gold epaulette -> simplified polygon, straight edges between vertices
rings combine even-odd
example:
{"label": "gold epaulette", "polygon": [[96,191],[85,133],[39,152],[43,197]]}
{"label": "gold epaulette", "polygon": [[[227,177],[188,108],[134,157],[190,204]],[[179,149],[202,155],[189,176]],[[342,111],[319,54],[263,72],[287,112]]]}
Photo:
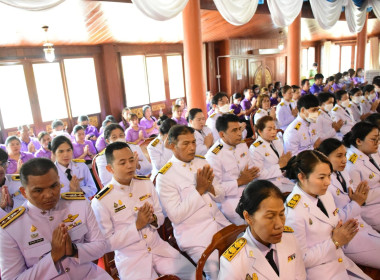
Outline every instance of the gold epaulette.
{"label": "gold epaulette", "polygon": [[282,102],[278,105],[283,106],[284,104],[284,102]]}
{"label": "gold epaulette", "polygon": [[223,257],[224,257],[229,261],[231,261],[237,254],[245,245],[247,242],[248,241],[244,238],[239,238],[223,253]]}
{"label": "gold epaulette", "polygon": [[362,100],[361,103],[364,103],[365,101],[366,100]]}
{"label": "gold epaulette", "polygon": [[203,159],[205,159],[205,157],[201,155],[195,155],[195,157]]}
{"label": "gold epaulette", "polygon": [[351,104],[350,104],[346,107],[351,108]]}
{"label": "gold epaulette", "polygon": [[264,142],[262,141],[255,141],[257,142],[253,143],[253,146],[257,148],[259,146]]}
{"label": "gold epaulette", "polygon": [[106,153],[105,152],[106,148],[105,148],[100,152],[99,151],[98,155],[102,155]]}
{"label": "gold epaulette", "polygon": [[10,178],[12,178],[12,181],[20,181],[20,175],[14,175]]}
{"label": "gold epaulette", "polygon": [[87,162],[83,159],[72,159],[72,162],[79,163],[84,163]]}
{"label": "gold epaulette", "polygon": [[356,153],[354,153],[350,156],[349,161],[354,164],[356,163],[354,162],[356,162],[358,157]]}
{"label": "gold epaulette", "polygon": [[288,226],[284,226],[284,232],[290,232],[291,233],[295,231],[290,227]]}
{"label": "gold epaulette", "polygon": [[219,152],[223,147],[222,143],[221,145],[220,143],[219,145],[215,147],[212,151],[212,153],[216,154],[220,153]]}
{"label": "gold epaulette", "polygon": [[261,111],[261,109],[260,109],[255,113],[260,113]]}
{"label": "gold epaulette", "polygon": [[302,197],[298,194],[295,194],[292,198],[287,204],[287,206],[291,208],[295,208],[301,198]]}
{"label": "gold epaulette", "polygon": [[338,107],[334,107],[336,108],[333,108],[333,110],[335,113],[338,109]]}
{"label": "gold epaulette", "polygon": [[140,175],[135,175],[134,178],[138,180],[150,180],[150,178],[146,176]]}
{"label": "gold epaulette", "polygon": [[301,128],[302,123],[300,122],[298,122],[294,128],[294,129],[299,130],[300,126]]}
{"label": "gold epaulette", "polygon": [[232,109],[228,112],[231,114],[235,113],[234,112],[234,109]]}
{"label": "gold epaulette", "polygon": [[100,200],[113,189],[113,185],[111,184],[107,186],[100,191],[95,197],[96,199]]}
{"label": "gold epaulette", "polygon": [[127,141],[125,142],[129,145],[136,145],[132,142],[129,142]]}
{"label": "gold epaulette", "polygon": [[160,141],[157,137],[151,144],[154,148]]}
{"label": "gold epaulette", "polygon": [[213,113],[208,117],[212,118],[216,115],[215,111],[214,113]]}
{"label": "gold epaulette", "polygon": [[19,217],[25,212],[25,207],[21,206],[13,210],[7,215],[0,220],[0,225],[3,229],[5,228]]}
{"label": "gold epaulette", "polygon": [[82,192],[64,192],[66,193],[61,193],[61,198],[65,199],[66,200],[84,200],[85,198],[84,193]]}
{"label": "gold epaulette", "polygon": [[163,174],[165,174],[170,167],[172,166],[172,162],[169,162],[167,163],[160,169],[158,173]]}

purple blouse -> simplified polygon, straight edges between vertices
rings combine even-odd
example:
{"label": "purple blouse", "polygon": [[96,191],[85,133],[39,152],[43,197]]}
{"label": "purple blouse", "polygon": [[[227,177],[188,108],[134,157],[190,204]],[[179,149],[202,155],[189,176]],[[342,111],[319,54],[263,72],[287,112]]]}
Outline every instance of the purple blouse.
{"label": "purple blouse", "polygon": [[[97,153],[92,141],[87,140],[86,139],[84,144],[77,143],[75,140],[73,143],[73,156],[74,158],[78,158],[83,154],[85,146],[88,145],[90,153],[94,155]],[[90,156],[86,155],[84,159],[85,160],[92,160]]]}
{"label": "purple blouse", "polygon": [[[17,170],[17,161],[13,159],[9,158],[9,163],[6,174],[12,174],[16,172]],[[32,153],[26,152],[20,152],[20,158],[22,161],[24,163],[33,158],[34,158],[34,155]]]}
{"label": "purple blouse", "polygon": [[243,110],[248,110],[250,109],[252,105],[251,101],[246,98],[244,99],[243,99],[240,105]]}
{"label": "purple blouse", "polygon": [[139,137],[139,132],[142,131],[143,131],[143,134],[144,138],[148,138],[147,134],[144,127],[140,126],[139,126],[137,131],[132,127],[130,127],[125,131],[126,139],[127,142],[135,142]]}
{"label": "purple blouse", "polygon": [[97,139],[95,146],[98,152],[101,152],[105,147],[106,149],[106,143],[104,137],[104,133],[102,133]]}
{"label": "purple blouse", "polygon": [[51,159],[51,151],[49,150],[45,150],[42,146],[35,154],[34,156],[37,158],[46,158]]}
{"label": "purple blouse", "polygon": [[[151,120],[149,120],[144,117],[140,120],[140,126],[144,128],[145,128],[145,130],[152,128],[153,124],[156,120],[152,115]],[[156,128],[154,129],[148,133],[146,132],[144,133],[148,136],[146,137],[149,137],[154,134],[157,135],[159,134],[159,130]],[[127,141],[132,142],[136,141],[138,138],[138,137],[133,141],[131,141],[127,140]]]}
{"label": "purple blouse", "polygon": [[129,128],[130,125],[127,121],[127,126],[124,125],[123,121],[121,121],[120,123],[119,121],[119,125],[124,129],[122,130],[127,130],[125,129]]}
{"label": "purple blouse", "polygon": [[357,84],[361,84],[365,83],[365,81],[364,77],[353,77],[353,81],[355,85]]}
{"label": "purple blouse", "polygon": [[311,87],[310,90],[311,93],[315,95],[316,95],[320,92],[323,92],[323,88],[322,84],[321,86],[319,86],[314,83]]}
{"label": "purple blouse", "polygon": [[309,92],[304,91],[306,90],[301,89],[301,96],[303,96],[309,94],[311,93]]}
{"label": "purple blouse", "polygon": [[40,149],[41,147],[41,146],[37,138],[29,137],[29,141],[28,143],[24,142],[20,137],[21,147],[20,151],[24,152],[28,152],[28,145],[31,141],[32,142],[34,146],[36,151]]}
{"label": "purple blouse", "polygon": [[[240,104],[239,105],[235,104],[231,104],[230,106],[231,107],[229,108],[234,110],[234,114],[237,115],[242,111],[242,108]],[[245,116],[244,114],[240,116],[239,117],[240,120],[245,120]]]}
{"label": "purple blouse", "polygon": [[270,97],[271,106],[279,105],[277,104],[279,103],[278,98]]}
{"label": "purple blouse", "polygon": [[334,88],[334,92],[335,92],[342,89],[344,85],[344,84],[339,83],[339,84],[334,83],[332,86],[333,90]]}
{"label": "purple blouse", "polygon": [[180,119],[177,119],[174,117],[171,118],[179,125],[183,125],[187,126],[188,124],[188,123],[185,118],[181,117]]}
{"label": "purple blouse", "polygon": [[4,150],[5,151],[7,151],[6,148],[5,144],[0,144],[0,148]]}

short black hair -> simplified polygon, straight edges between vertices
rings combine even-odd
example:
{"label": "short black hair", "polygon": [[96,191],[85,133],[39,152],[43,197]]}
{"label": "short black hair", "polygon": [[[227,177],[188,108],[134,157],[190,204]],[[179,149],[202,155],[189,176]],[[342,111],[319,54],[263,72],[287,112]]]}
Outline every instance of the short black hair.
{"label": "short black hair", "polygon": [[343,75],[341,75],[343,74],[339,72],[335,74],[334,79],[336,84],[338,84],[340,79],[341,79]]}
{"label": "short black hair", "polygon": [[335,97],[332,93],[328,92],[322,92],[320,93],[319,93],[317,97],[319,102],[319,105],[321,105],[326,102],[331,98],[333,98],[334,99],[334,103],[335,105]]}
{"label": "short black hair", "polygon": [[308,81],[309,83],[309,79],[303,79],[301,82],[301,86],[303,87]]}
{"label": "short black hair", "polygon": [[297,85],[293,85],[291,86],[293,90],[293,92],[294,92],[299,89],[301,88]]}
{"label": "short black hair", "polygon": [[120,150],[126,148],[127,148],[131,150],[128,144],[124,142],[120,142],[118,141],[113,143],[112,143],[107,146],[105,150],[105,153],[107,164],[113,164],[114,158],[113,152],[116,150]]}
{"label": "short black hair", "polygon": [[223,97],[227,97],[228,100],[228,97],[227,93],[223,92],[219,92],[215,95],[214,95],[211,101],[212,105],[217,105],[219,100],[221,100]]}
{"label": "short black hair", "polygon": [[328,138],[323,141],[317,149],[318,151],[322,153],[326,156],[328,157],[331,153],[343,145],[344,145],[341,141],[335,138]]}
{"label": "short black hair", "polygon": [[113,115],[107,115],[105,119],[105,120],[109,120],[113,122],[116,122],[116,120]]}
{"label": "short black hair", "polygon": [[170,118],[166,115],[161,115],[163,116],[160,116],[157,122],[157,123],[160,127],[164,121]]}
{"label": "short black hair", "polygon": [[342,90],[337,90],[339,91],[335,92],[335,96],[337,100],[341,100],[343,95],[348,93],[346,92],[348,91]]}
{"label": "short black hair", "polygon": [[102,123],[102,127],[104,128],[110,123],[116,123],[108,119],[105,119]]}
{"label": "short black hair", "polygon": [[167,119],[165,120],[164,120],[159,128],[159,132],[163,135],[169,134],[168,133],[171,127],[177,124],[173,119]]}
{"label": "short black hair", "polygon": [[104,132],[104,139],[109,139],[109,137],[110,137],[113,130],[118,129],[119,129],[124,132],[124,130],[120,125],[115,123],[113,123],[109,124],[109,125],[105,127]]}
{"label": "short black hair", "polygon": [[374,90],[374,86],[370,84],[366,84],[368,85],[364,86],[362,90],[365,95],[365,92],[368,92],[369,93]]}
{"label": "short black hair", "polygon": [[264,116],[260,118],[255,125],[256,132],[257,131],[263,131],[265,129],[266,125],[266,123],[270,121],[274,121],[274,119],[270,116]]}
{"label": "short black hair", "polygon": [[380,130],[380,113],[374,113],[370,115],[364,120],[367,122],[377,125],[379,128]]}
{"label": "short black hair", "polygon": [[[47,174],[52,168],[57,174],[57,178],[58,176],[58,171],[56,165],[50,160],[46,158],[33,158],[28,161],[22,165],[20,172],[20,179],[23,186],[26,187],[28,184],[28,176],[32,175],[33,176],[41,176]],[[64,137],[67,139],[65,136],[61,136]]]}
{"label": "short black hair", "polygon": [[89,119],[87,115],[82,115],[78,117],[78,122],[89,121]]}
{"label": "short black hair", "polygon": [[278,89],[277,88],[281,85],[281,82],[280,81],[276,81],[274,84],[274,88]]}
{"label": "short black hair", "polygon": [[9,157],[8,156],[7,152],[2,149],[0,149],[0,165],[1,165],[7,162]]}
{"label": "short black hair", "polygon": [[224,114],[220,116],[219,116],[216,121],[216,130],[219,132],[225,132],[228,128],[228,124],[231,122],[235,122],[239,123],[239,117],[233,114]]}
{"label": "short black hair", "polygon": [[21,142],[19,138],[17,136],[13,135],[8,137],[7,138],[5,142],[5,146],[8,146],[9,143],[15,140],[19,142],[21,145]]}
{"label": "short black hair", "polygon": [[73,132],[75,135],[78,131],[83,130],[84,130],[84,127],[80,125],[75,125],[73,129]]}
{"label": "short black hair", "polygon": [[52,128],[54,129],[59,126],[64,126],[64,124],[61,120],[57,119],[53,121],[51,125]]}
{"label": "short black hair", "polygon": [[306,94],[308,95],[301,96],[299,100],[297,102],[297,107],[299,112],[301,111],[301,107],[302,108],[308,109],[313,107],[317,107],[319,106],[319,102],[317,97],[312,94]]}
{"label": "short black hair", "polygon": [[243,98],[243,95],[241,93],[237,92],[233,94],[233,99],[236,99]]}
{"label": "short black hair", "polygon": [[176,144],[179,136],[182,135],[190,134],[194,134],[194,129],[191,127],[186,126],[182,125],[175,125],[171,127],[168,134],[168,138],[169,144]]}
{"label": "short black hair", "polygon": [[316,80],[323,79],[324,78],[323,74],[319,73],[317,74],[316,74],[314,79]]}
{"label": "short black hair", "polygon": [[235,211],[244,220],[244,216],[243,214],[244,210],[248,212],[248,214],[252,216],[260,207],[261,202],[266,199],[270,197],[275,197],[280,199],[284,202],[284,197],[282,193],[279,188],[275,186],[272,182],[265,180],[256,180],[249,183],[245,188],[241,196]]}
{"label": "short black hair", "polygon": [[201,109],[197,108],[192,108],[188,113],[188,121],[190,120],[194,120],[195,116],[196,116],[196,114],[204,112]]}
{"label": "short black hair", "polygon": [[350,132],[346,133],[343,138],[343,142],[346,147],[350,147],[352,145],[357,148],[356,140],[359,139],[363,141],[370,132],[374,129],[379,129],[378,126],[372,123],[362,121],[357,123],[356,123],[352,128]]}
{"label": "short black hair", "polygon": [[66,143],[73,149],[73,146],[71,141],[66,136],[62,135],[52,138],[54,139],[50,142],[49,148],[53,153],[54,155],[56,151],[61,144]]}
{"label": "short black hair", "polygon": [[358,92],[361,90],[358,88],[352,88],[349,92],[349,96],[353,96]]}

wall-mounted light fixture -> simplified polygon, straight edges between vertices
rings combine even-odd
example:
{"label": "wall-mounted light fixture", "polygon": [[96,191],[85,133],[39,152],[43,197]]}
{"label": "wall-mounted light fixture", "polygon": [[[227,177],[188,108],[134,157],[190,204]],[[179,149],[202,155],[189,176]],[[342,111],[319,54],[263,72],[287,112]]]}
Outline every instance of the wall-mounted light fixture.
{"label": "wall-mounted light fixture", "polygon": [[46,39],[44,44],[42,45],[44,46],[43,50],[45,54],[45,59],[49,62],[53,62],[55,59],[55,49],[53,48],[53,44],[48,41],[48,26],[44,26],[42,27],[46,34]]}

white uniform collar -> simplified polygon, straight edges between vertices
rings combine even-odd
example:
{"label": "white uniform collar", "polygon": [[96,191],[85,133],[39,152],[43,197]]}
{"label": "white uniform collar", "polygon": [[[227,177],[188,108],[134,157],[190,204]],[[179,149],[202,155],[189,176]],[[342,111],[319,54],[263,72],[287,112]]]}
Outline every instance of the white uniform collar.
{"label": "white uniform collar", "polygon": [[236,149],[236,145],[235,147],[230,145],[226,143],[220,138],[219,140],[221,144],[229,150],[235,150]]}
{"label": "white uniform collar", "polygon": [[[56,206],[49,210],[44,210],[40,209],[31,203],[32,202],[27,201],[26,204],[28,210],[28,212],[29,210],[33,217],[33,215],[43,216],[47,216],[52,215],[53,212],[59,209],[60,203],[61,203],[61,199],[59,199],[56,205]],[[24,205],[25,207],[25,204]]]}
{"label": "white uniform collar", "polygon": [[296,187],[299,188],[299,192],[301,193],[313,203],[316,205],[317,205],[318,201],[318,196],[316,197],[312,196],[308,194],[300,187],[298,183],[297,182]]}
{"label": "white uniform collar", "polygon": [[290,102],[286,101],[283,97],[281,100],[281,102],[282,102],[286,105],[288,105],[292,103],[292,100],[288,101]]}
{"label": "white uniform collar", "polygon": [[56,164],[59,169],[64,173],[66,173],[66,170],[68,169],[73,170],[72,167],[72,162],[71,160],[67,168],[65,167],[56,161]]}
{"label": "white uniform collar", "polygon": [[120,183],[112,176],[112,178],[110,182],[109,181],[108,185],[112,185],[115,189],[122,189],[123,191],[124,187],[129,188],[127,187],[132,187],[133,185],[133,179],[134,181],[133,177],[130,183],[130,185],[124,185]]}
{"label": "white uniform collar", "polygon": [[172,157],[170,160],[170,161],[174,163],[178,163],[179,165],[183,165],[185,167],[188,165],[192,165],[194,160],[195,159],[191,160],[193,161],[187,162],[182,161],[175,157],[174,153]]}
{"label": "white uniform collar", "polygon": [[369,157],[365,154],[352,145],[350,146],[350,150],[353,152],[350,154],[354,153],[358,155],[358,159],[363,160],[368,159],[369,161]]}
{"label": "white uniform collar", "polygon": [[272,248],[275,252],[276,250],[276,244],[270,244],[270,246],[268,247],[261,243],[253,237],[253,236],[249,227],[247,227],[247,234],[250,239],[256,246],[261,252],[265,257]]}

